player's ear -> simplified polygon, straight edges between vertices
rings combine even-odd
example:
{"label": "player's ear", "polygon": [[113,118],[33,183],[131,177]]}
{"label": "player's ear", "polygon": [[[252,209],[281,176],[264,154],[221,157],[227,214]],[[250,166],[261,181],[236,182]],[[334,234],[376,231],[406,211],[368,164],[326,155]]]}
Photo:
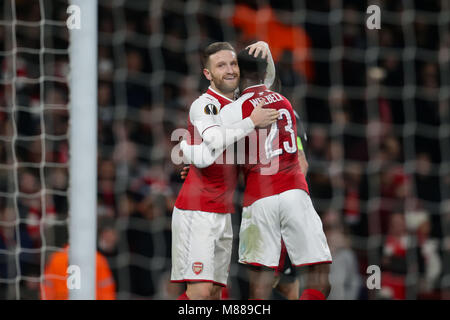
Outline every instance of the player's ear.
{"label": "player's ear", "polygon": [[212,79],[212,77],[210,71],[206,68],[204,68],[203,71],[203,73],[207,80],[211,81]]}

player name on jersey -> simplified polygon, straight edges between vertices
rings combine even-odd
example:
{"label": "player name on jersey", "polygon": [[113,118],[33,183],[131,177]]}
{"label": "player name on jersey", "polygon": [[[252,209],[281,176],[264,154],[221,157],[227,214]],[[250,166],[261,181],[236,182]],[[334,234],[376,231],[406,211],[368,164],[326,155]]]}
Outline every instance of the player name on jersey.
{"label": "player name on jersey", "polygon": [[262,101],[264,101],[266,105],[281,101],[283,101],[283,97],[279,94],[277,93],[273,93],[265,96],[252,99],[249,100],[251,104],[255,107]]}

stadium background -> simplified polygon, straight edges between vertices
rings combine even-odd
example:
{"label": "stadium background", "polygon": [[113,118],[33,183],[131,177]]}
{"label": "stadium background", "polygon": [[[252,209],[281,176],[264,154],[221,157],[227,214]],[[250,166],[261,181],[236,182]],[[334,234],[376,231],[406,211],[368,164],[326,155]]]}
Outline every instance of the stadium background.
{"label": "stadium background", "polygon": [[[335,288],[331,299],[450,299],[450,117],[449,108],[450,6],[447,0],[360,1],[355,0],[273,1],[154,0],[113,1],[99,0],[98,73],[98,250],[106,256],[115,279],[118,299],[174,299],[182,289],[179,285],[169,285],[170,267],[170,227],[173,204],[182,183],[179,177],[180,166],[172,165],[170,133],[177,128],[185,127],[189,105],[208,85],[201,73],[199,51],[206,44],[216,41],[230,41],[238,50],[255,40],[266,40],[271,47],[284,94],[299,113],[308,138],[305,147],[310,166],[307,178],[313,202],[322,218],[334,259],[331,278]],[[2,74],[0,85],[0,299],[39,299],[39,285],[48,255],[65,246],[68,211],[68,133],[69,117],[68,58],[67,1],[18,0],[0,2],[0,59]],[[231,299],[247,299],[246,269],[238,266],[235,241],[227,296]],[[366,285],[368,265],[379,265],[382,272],[382,290],[368,290]],[[366,29],[367,5],[378,4],[381,9],[381,30]],[[233,215],[234,233],[237,242],[240,213]],[[240,211],[242,186],[236,196],[236,209]]]}

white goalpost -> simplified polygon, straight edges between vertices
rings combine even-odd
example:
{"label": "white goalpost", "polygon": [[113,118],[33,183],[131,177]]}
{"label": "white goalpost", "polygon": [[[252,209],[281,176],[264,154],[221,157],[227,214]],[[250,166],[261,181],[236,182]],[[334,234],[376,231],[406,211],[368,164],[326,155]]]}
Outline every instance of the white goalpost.
{"label": "white goalpost", "polygon": [[69,242],[69,265],[74,267],[71,275],[80,278],[75,279],[73,288],[69,286],[69,298],[75,300],[95,300],[96,266],[97,190],[97,0],[72,0],[71,4],[79,7],[81,27],[70,29],[70,45],[69,49],[70,65],[70,112],[71,116],[70,129],[70,178],[69,197],[70,201]]}

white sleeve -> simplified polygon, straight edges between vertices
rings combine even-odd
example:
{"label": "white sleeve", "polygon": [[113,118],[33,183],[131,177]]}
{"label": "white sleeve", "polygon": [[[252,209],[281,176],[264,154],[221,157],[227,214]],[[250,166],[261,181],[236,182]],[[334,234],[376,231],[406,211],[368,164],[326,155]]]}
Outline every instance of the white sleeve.
{"label": "white sleeve", "polygon": [[273,84],[275,79],[276,73],[275,65],[271,54],[269,46],[267,44],[268,52],[268,63],[266,71],[266,75],[264,81],[265,86],[268,88],[270,88]]}
{"label": "white sleeve", "polygon": [[[190,163],[202,165],[202,160],[206,159],[211,161],[211,156],[215,155],[214,160],[230,145],[251,133],[255,128],[254,124],[250,117],[243,119],[241,113],[239,116],[240,120],[223,125],[220,115],[212,108],[219,107],[207,103],[198,99],[191,107],[190,115],[191,121],[200,133],[204,144],[210,152],[203,147],[192,146],[192,150],[187,151],[190,157]],[[228,110],[235,116],[234,111],[241,108],[241,104],[236,105],[237,101],[227,106]],[[246,94],[239,99],[240,103],[253,94]],[[200,154],[204,159],[198,160]]]}
{"label": "white sleeve", "polygon": [[187,163],[192,164],[199,168],[204,168],[210,166],[217,159],[221,152],[214,152],[214,150],[209,149],[207,145],[203,143],[196,145],[189,145],[184,139],[180,144],[181,151],[182,149],[184,162]]}
{"label": "white sleeve", "polygon": [[255,126],[252,120],[248,117],[242,119],[242,104],[253,96],[254,92],[250,92],[243,95],[237,100],[221,109],[220,114],[221,119],[220,121],[222,125],[218,126],[212,127],[204,132],[203,139],[210,149],[214,150],[221,153],[230,145],[248,135],[254,130]]}
{"label": "white sleeve", "polygon": [[221,120],[219,115],[220,105],[215,105],[212,101],[205,99],[199,98],[192,104],[190,109],[189,116],[192,123],[196,128],[202,137],[205,130],[212,127],[221,125]]}
{"label": "white sleeve", "polygon": [[[243,129],[231,129],[220,127],[215,127],[205,131],[209,133],[204,135],[204,139],[215,139],[214,143],[206,143],[207,140],[197,145],[189,145],[184,139],[180,144],[180,149],[182,150],[184,163],[192,164],[199,168],[204,168],[212,165],[228,146],[249,134],[253,129],[250,131]],[[222,140],[222,136],[226,136],[225,141]],[[234,134],[228,134],[228,132],[232,132]]]}
{"label": "white sleeve", "polygon": [[210,150],[211,149],[218,151],[224,151],[228,146],[241,139],[249,134],[253,131],[255,127],[253,121],[248,117],[232,125],[227,125],[227,127],[221,126],[212,126],[205,130],[203,134],[203,140]]}

